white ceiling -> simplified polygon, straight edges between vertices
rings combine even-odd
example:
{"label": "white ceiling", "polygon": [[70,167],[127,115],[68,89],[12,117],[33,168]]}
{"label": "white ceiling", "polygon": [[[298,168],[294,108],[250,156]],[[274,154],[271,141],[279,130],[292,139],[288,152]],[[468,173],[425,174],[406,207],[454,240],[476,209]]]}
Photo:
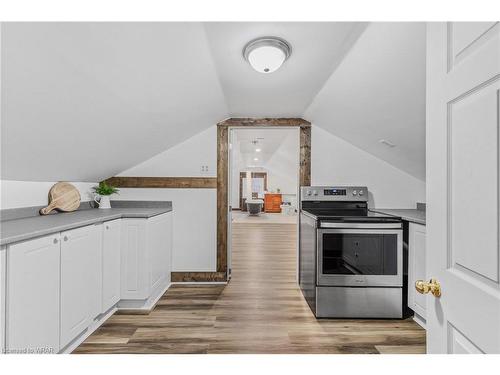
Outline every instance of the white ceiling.
{"label": "white ceiling", "polygon": [[[425,180],[425,84],[426,28],[425,23],[371,23],[326,83],[304,115],[306,119],[362,149],[382,159],[421,180]],[[383,138],[396,146],[390,147],[379,142]]]}
{"label": "white ceiling", "polygon": [[[297,129],[282,128],[284,129],[235,129],[233,132],[233,143],[238,143],[236,148],[240,155],[242,163],[249,167],[259,167],[265,165],[274,154],[280,147],[287,137],[296,134],[298,143],[298,134]],[[260,148],[260,153],[255,150]],[[257,144],[252,143],[257,140]],[[253,160],[257,157],[257,161]]]}
{"label": "white ceiling", "polygon": [[95,181],[112,176],[145,160],[209,127],[227,116],[227,109],[207,43],[203,25],[199,23],[29,23],[7,24],[2,25],[2,135],[1,139],[2,179],[44,181],[68,180],[79,181]]}
{"label": "white ceiling", "polygon": [[[316,23],[282,23],[276,22],[224,23],[219,22],[205,24],[210,47],[231,117],[300,117],[362,31],[366,27],[366,23],[346,22]],[[276,36],[285,39],[292,47],[292,55],[279,70],[271,74],[257,73],[244,59],[242,53],[244,46],[251,40],[262,36]]]}
{"label": "white ceiling", "polygon": [[[44,181],[66,180],[95,181],[109,177],[134,166],[208,128],[223,118],[240,116],[261,117],[302,117],[420,179],[425,176],[425,24],[363,23],[335,23],[3,23],[1,31],[2,54],[1,133],[1,179]],[[242,58],[242,49],[249,40],[264,35],[280,36],[292,44],[292,56],[276,73],[266,75],[255,72]],[[391,149],[379,143],[383,137],[397,146]]]}

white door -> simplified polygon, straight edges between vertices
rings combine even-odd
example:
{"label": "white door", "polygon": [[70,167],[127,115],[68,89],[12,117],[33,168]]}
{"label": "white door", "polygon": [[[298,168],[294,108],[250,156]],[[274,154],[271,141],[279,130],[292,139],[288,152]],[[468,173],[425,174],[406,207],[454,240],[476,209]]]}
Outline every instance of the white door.
{"label": "white door", "polygon": [[100,261],[96,258],[100,257],[100,241],[99,228],[95,224],[61,233],[61,308],[61,331],[60,336],[61,348],[63,348],[87,328],[96,314],[96,301],[101,302],[99,277],[100,271]]}
{"label": "white door", "polygon": [[499,173],[500,41],[500,26],[499,22],[481,23],[429,23],[427,31],[427,240],[427,276],[437,279],[441,286],[442,295],[438,298],[429,293],[427,299],[427,352],[432,353],[500,353]]}
{"label": "white door", "polygon": [[11,352],[42,351],[46,350],[55,353],[59,352],[59,310],[60,288],[60,253],[59,234],[43,237],[11,245],[7,248],[7,287],[6,316],[7,320],[6,329],[6,349]]}
{"label": "white door", "polygon": [[102,270],[102,307],[101,312],[104,313],[117,303],[120,298],[120,280],[121,254],[120,250],[121,242],[121,219],[119,219],[103,223]]}

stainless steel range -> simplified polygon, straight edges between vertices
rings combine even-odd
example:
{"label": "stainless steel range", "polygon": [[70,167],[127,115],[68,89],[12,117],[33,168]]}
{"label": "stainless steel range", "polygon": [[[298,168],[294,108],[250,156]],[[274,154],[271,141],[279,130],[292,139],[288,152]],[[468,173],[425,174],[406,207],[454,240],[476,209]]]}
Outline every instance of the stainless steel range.
{"label": "stainless steel range", "polygon": [[316,317],[357,318],[403,318],[403,229],[402,219],[369,211],[368,206],[368,189],[364,187],[345,187],[315,186],[313,187],[301,187],[301,193],[299,263],[299,283],[303,294]]}

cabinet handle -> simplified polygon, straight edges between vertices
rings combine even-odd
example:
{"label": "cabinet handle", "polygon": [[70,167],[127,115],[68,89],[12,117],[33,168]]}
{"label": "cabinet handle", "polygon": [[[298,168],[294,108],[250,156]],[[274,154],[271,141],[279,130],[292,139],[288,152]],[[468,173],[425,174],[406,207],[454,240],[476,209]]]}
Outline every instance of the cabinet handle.
{"label": "cabinet handle", "polygon": [[68,241],[68,236],[64,236],[64,241]]}
{"label": "cabinet handle", "polygon": [[109,225],[106,225],[106,229],[109,230]]}
{"label": "cabinet handle", "polygon": [[53,241],[54,244],[57,244],[58,243],[58,239],[56,238],[54,238]]}

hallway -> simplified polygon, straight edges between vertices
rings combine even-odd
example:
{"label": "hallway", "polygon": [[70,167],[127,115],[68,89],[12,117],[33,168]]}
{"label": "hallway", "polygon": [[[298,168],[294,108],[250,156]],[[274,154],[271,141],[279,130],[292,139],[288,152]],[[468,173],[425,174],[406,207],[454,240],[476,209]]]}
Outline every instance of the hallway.
{"label": "hallway", "polygon": [[295,279],[296,265],[296,227],[292,224],[242,224],[234,223],[233,228],[232,279],[228,285],[173,285],[149,315],[115,314],[77,349],[74,353],[337,353],[425,353],[425,331],[411,320],[316,320],[302,296]]}

